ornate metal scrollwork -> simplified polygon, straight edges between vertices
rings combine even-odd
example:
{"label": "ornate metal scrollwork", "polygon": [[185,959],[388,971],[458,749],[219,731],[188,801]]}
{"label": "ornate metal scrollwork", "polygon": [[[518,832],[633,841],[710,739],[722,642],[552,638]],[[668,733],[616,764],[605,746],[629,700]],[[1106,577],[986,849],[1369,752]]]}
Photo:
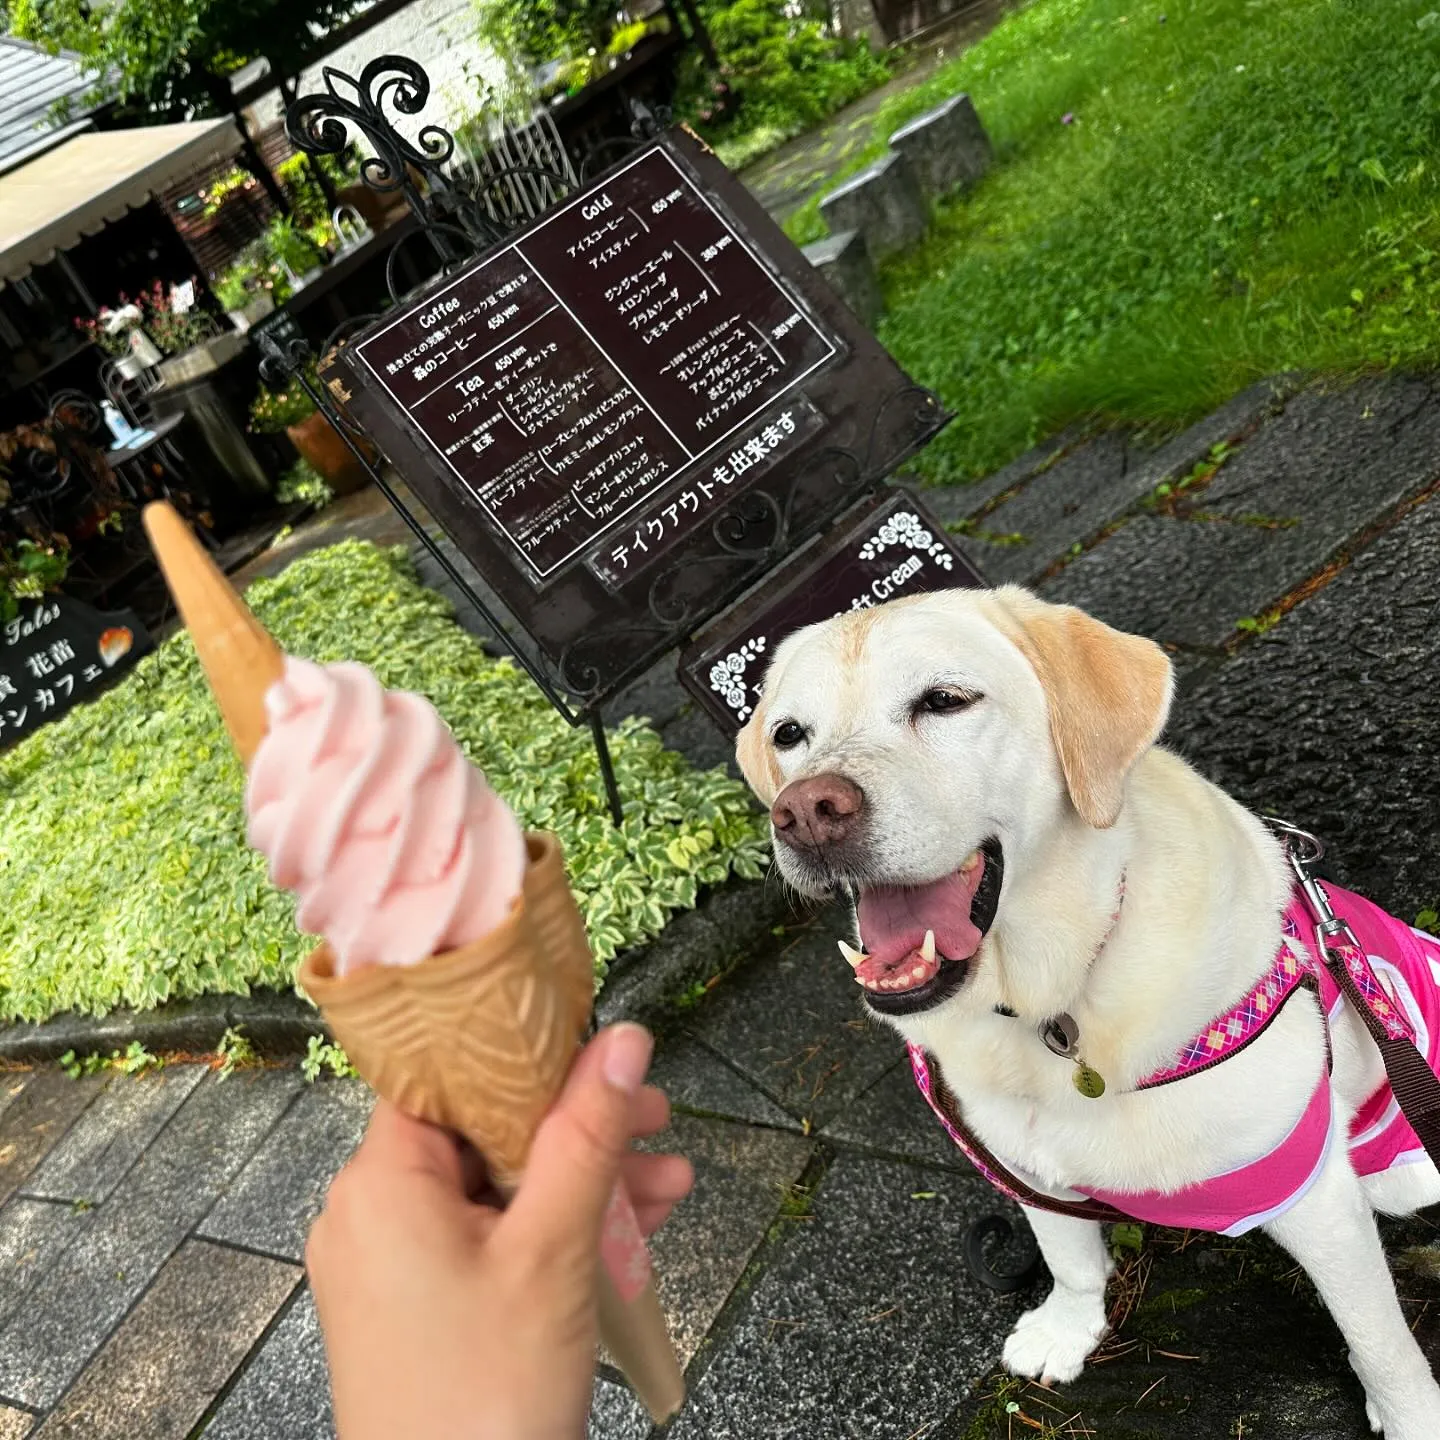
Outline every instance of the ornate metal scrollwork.
{"label": "ornate metal scrollwork", "polygon": [[572,187],[563,174],[535,165],[507,167],[477,183],[464,181],[448,168],[457,151],[454,134],[437,123],[422,124],[413,140],[398,128],[391,114],[407,117],[422,113],[431,95],[431,81],[422,66],[408,57],[387,54],[368,63],[357,79],[331,66],[323,69],[324,90],[299,97],[286,110],[286,132],[296,146],[314,155],[340,156],[352,139],[349,126],[359,132],[375,152],[361,161],[361,181],[379,193],[401,192],[431,239],[444,265],[458,263],[478,249],[498,242],[510,227],[487,197],[500,183],[516,178],[540,178],[563,193]]}

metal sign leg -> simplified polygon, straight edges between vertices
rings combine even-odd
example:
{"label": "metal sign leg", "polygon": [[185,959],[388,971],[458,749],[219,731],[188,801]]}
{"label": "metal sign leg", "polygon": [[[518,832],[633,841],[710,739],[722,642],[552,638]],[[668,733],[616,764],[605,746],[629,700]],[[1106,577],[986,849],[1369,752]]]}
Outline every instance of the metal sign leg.
{"label": "metal sign leg", "polygon": [[623,809],[614,771],[602,714],[598,708],[589,712],[589,722],[613,821],[618,828],[623,822]]}

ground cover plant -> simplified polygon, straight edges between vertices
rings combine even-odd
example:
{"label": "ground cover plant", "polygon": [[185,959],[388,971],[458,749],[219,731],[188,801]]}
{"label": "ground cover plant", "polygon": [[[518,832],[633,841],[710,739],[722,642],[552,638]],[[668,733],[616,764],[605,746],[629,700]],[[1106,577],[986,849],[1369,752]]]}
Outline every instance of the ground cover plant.
{"label": "ground cover plant", "polygon": [[[41,1019],[63,1010],[102,1013],[120,1004],[149,1008],[171,997],[292,985],[295,966],[313,944],[294,927],[292,901],[269,885],[262,860],[244,844],[241,769],[232,755],[187,635],[181,632],[140,663],[124,683],[0,755],[0,1018]],[[323,662],[352,658],[371,665],[385,685],[426,693],[525,825],[558,832],[595,951],[602,962],[659,931],[672,913],[695,903],[699,888],[736,874],[758,878],[764,863],[763,827],[744,790],[721,771],[698,774],[637,719],[624,721],[610,734],[626,815],[618,831],[608,817],[588,731],[567,726],[511,662],[493,659],[452,620],[446,600],[418,585],[403,553],[349,541],[298,560],[276,579],[255,582],[246,596],[286,650]]]}
{"label": "ground cover plant", "polygon": [[[958,419],[919,459],[920,471],[935,482],[959,482],[990,470],[1045,434],[1083,417],[1174,426],[1201,414],[1255,379],[1284,370],[1433,365],[1440,344],[1440,8],[1431,0],[1033,0],[960,57],[877,111],[873,144],[836,175],[869,162],[897,126],[957,91],[969,90],[997,147],[997,166],[973,194],[942,203],[927,238],[882,273],[890,309],[879,334],[912,373],[939,391]],[[786,224],[802,244],[824,232],[813,200]]]}

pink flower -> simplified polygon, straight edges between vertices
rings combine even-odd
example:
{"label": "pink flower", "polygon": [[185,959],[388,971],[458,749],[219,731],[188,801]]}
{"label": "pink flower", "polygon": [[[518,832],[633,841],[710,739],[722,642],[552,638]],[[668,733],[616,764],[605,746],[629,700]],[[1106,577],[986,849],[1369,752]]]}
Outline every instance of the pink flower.
{"label": "pink flower", "polygon": [[1068,125],[1072,124],[1075,118],[1073,112],[1068,112],[1062,116],[1060,123],[1063,125]]}

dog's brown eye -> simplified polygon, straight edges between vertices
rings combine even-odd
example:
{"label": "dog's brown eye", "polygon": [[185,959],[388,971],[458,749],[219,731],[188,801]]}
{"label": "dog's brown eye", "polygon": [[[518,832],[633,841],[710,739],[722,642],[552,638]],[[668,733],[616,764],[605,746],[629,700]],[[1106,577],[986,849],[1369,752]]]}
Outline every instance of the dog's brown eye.
{"label": "dog's brown eye", "polygon": [[773,742],[777,748],[786,749],[791,748],[800,743],[805,737],[805,729],[795,721],[787,721],[777,727],[772,737]]}
{"label": "dog's brown eye", "polygon": [[916,708],[917,713],[949,713],[966,708],[974,703],[980,697],[971,693],[947,688],[933,688],[922,696]]}

